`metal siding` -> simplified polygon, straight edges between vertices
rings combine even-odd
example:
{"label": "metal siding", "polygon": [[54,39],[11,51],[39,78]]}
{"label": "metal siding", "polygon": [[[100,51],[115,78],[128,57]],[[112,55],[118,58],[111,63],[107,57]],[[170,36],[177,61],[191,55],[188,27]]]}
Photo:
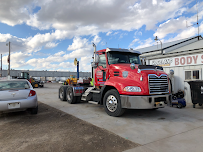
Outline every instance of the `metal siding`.
{"label": "metal siding", "polygon": [[[11,70],[10,73],[11,71],[11,76],[15,77],[19,77],[21,72],[29,72],[30,76],[35,77],[70,77],[70,75],[75,75],[76,77],[77,72],[63,72],[59,71],[61,72],[53,71],[36,71],[20,70]],[[83,77],[91,77],[91,73],[89,72],[80,72],[80,75]],[[8,72],[7,70],[2,70],[2,76],[5,77],[7,76]]]}
{"label": "metal siding", "polygon": [[203,40],[198,40],[200,41],[192,42],[192,43],[185,46],[181,47],[177,49],[175,49],[169,53],[175,52],[179,52],[187,50],[191,50],[196,49],[203,48]]}

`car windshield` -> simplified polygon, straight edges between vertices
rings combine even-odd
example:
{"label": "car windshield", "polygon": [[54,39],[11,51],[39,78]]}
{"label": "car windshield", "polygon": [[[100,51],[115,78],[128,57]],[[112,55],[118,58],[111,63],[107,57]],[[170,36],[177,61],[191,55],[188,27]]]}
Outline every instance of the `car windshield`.
{"label": "car windshield", "polygon": [[27,82],[25,81],[0,81],[0,90],[5,90],[20,89],[29,89],[30,88]]}
{"label": "car windshield", "polygon": [[140,60],[139,55],[134,53],[118,52],[109,52],[107,53],[108,59],[108,63],[110,64],[125,63],[129,63],[140,64]]}

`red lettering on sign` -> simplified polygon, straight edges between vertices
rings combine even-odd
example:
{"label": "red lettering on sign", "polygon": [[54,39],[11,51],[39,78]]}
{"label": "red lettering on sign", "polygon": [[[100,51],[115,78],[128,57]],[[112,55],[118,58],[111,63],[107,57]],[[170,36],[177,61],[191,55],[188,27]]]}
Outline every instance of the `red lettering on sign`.
{"label": "red lettering on sign", "polygon": [[192,57],[188,56],[187,59],[187,64],[191,64],[192,62]]}
{"label": "red lettering on sign", "polygon": [[179,65],[179,58],[175,58],[175,65]]}
{"label": "red lettering on sign", "polygon": [[[203,60],[203,55],[201,57]],[[203,64],[203,61],[201,61],[202,62]]]}
{"label": "red lettering on sign", "polygon": [[194,62],[196,65],[197,61],[198,56],[196,55],[197,56],[193,56]]}
{"label": "red lettering on sign", "polygon": [[180,64],[183,65],[185,64],[185,59],[186,58],[182,57],[180,59]]}

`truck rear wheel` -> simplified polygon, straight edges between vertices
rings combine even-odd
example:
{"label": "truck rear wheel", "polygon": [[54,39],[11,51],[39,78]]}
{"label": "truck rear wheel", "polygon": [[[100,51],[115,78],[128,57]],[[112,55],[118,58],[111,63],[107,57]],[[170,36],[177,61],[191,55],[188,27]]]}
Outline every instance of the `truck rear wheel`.
{"label": "truck rear wheel", "polygon": [[69,103],[72,104],[76,103],[77,102],[77,98],[78,97],[74,96],[72,87],[69,86],[66,91],[66,97],[68,98],[66,98]]}
{"label": "truck rear wheel", "polygon": [[121,107],[121,102],[119,94],[117,90],[113,89],[112,89],[108,91],[107,91],[104,97],[103,102],[104,108],[107,114],[111,116],[117,117],[122,115],[125,111],[126,110]]}
{"label": "truck rear wheel", "polygon": [[65,86],[61,86],[59,89],[59,99],[62,101],[66,101],[66,91],[67,87]]}

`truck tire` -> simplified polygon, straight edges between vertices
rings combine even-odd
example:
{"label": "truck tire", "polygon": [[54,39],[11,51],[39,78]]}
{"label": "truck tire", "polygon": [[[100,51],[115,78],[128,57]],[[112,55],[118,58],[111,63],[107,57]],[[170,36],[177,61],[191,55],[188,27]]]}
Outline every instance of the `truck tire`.
{"label": "truck tire", "polygon": [[113,89],[112,89],[108,91],[107,91],[104,96],[103,101],[103,105],[105,110],[108,115],[116,117],[121,116],[125,111],[126,110],[121,107],[121,102],[119,94],[117,90]]}
{"label": "truck tire", "polygon": [[81,96],[77,96],[76,99],[76,103],[81,103]]}
{"label": "truck tire", "polygon": [[66,92],[67,86],[61,86],[59,89],[59,99],[62,101],[66,101],[67,100],[66,97]]}
{"label": "truck tire", "polygon": [[66,91],[66,98],[68,102],[68,103],[73,104],[77,102],[77,98],[78,97],[74,96],[72,87],[70,86],[69,85]]}

